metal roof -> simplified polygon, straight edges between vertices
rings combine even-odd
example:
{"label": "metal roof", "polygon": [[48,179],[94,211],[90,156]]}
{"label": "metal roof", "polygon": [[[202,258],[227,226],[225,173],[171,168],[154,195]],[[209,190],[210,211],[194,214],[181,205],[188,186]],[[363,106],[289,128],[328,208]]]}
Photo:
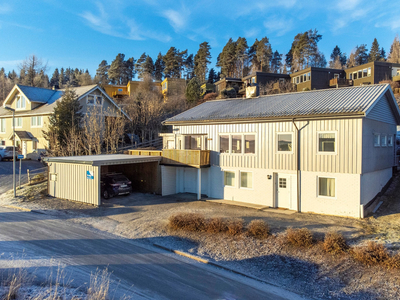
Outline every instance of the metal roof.
{"label": "metal roof", "polygon": [[49,89],[36,87],[20,85],[16,85],[26,97],[32,102],[47,103],[50,98],[56,93],[56,90]]}
{"label": "metal roof", "polygon": [[165,124],[189,123],[200,121],[246,120],[257,119],[279,119],[301,117],[319,117],[337,115],[365,115],[369,107],[390,88],[388,84],[373,85],[321,90],[261,96],[256,98],[217,100],[206,102],[164,121]]}
{"label": "metal roof", "polygon": [[101,155],[75,156],[65,157],[47,157],[43,160],[52,163],[50,162],[62,163],[83,164],[95,166],[110,165],[128,164],[139,163],[154,162],[161,161],[161,156],[141,156],[137,155],[115,154],[103,154]]}

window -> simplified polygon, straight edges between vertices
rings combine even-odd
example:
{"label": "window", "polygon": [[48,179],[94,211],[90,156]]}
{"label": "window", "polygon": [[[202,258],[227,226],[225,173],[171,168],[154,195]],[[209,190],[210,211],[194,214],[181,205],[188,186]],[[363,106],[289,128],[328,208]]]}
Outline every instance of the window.
{"label": "window", "polygon": [[97,105],[101,106],[102,105],[103,97],[98,95],[88,95],[87,98],[87,104],[90,105]]}
{"label": "window", "polygon": [[375,147],[379,147],[380,145],[380,134],[375,133],[374,136],[374,145]]}
{"label": "window", "polygon": [[349,75],[349,79],[352,80],[353,78],[353,74],[351,72]]}
{"label": "window", "polygon": [[339,78],[339,74],[335,73],[334,76],[335,79]]}
{"label": "window", "polygon": [[335,197],[335,178],[331,178],[319,177],[319,196],[334,197]]}
{"label": "window", "polygon": [[220,138],[220,153],[229,153],[229,135],[221,135]]}
{"label": "window", "polygon": [[300,76],[300,83],[304,82],[303,81],[303,76]]}
{"label": "window", "polygon": [[96,105],[102,105],[103,99],[103,97],[101,96],[96,96]]}
{"label": "window", "polygon": [[306,80],[307,76],[305,73],[303,76],[303,80],[304,82],[308,80],[307,79]]}
{"label": "window", "polygon": [[0,140],[0,146],[5,146],[6,145],[6,141],[4,140]]}
{"label": "window", "polygon": [[359,70],[357,75],[359,79],[362,78],[362,70]]}
{"label": "window", "polygon": [[18,95],[16,98],[16,109],[22,109],[26,108],[26,104],[25,97],[21,95]]}
{"label": "window", "polygon": [[242,146],[241,148],[242,140],[242,136],[240,135],[232,135],[232,153],[241,153],[242,151]]}
{"label": "window", "polygon": [[37,116],[35,117],[31,117],[31,126],[34,127],[41,127],[42,125],[42,118],[41,116]]}
{"label": "window", "polygon": [[285,134],[278,134],[278,139],[277,137],[278,142],[278,144],[277,142],[278,147],[277,151],[281,151],[284,152],[288,151],[292,151],[292,135],[291,133],[287,133]]}
{"label": "window", "polygon": [[393,145],[393,136],[392,135],[388,135],[387,140],[387,145],[390,147],[394,146]]}
{"label": "window", "polygon": [[299,77],[296,77],[296,83],[299,83]]}
{"label": "window", "polygon": [[296,78],[293,78],[293,83],[296,83]]}
{"label": "window", "polygon": [[201,150],[201,136],[199,135],[195,135],[191,136],[187,135],[186,137],[185,135],[185,149],[188,150]]}
{"label": "window", "polygon": [[94,105],[94,96],[90,95],[88,95],[87,100],[87,104],[92,105]]}
{"label": "window", "polygon": [[381,143],[381,147],[386,147],[387,145],[387,136],[383,134],[382,134],[380,138],[381,138],[380,145]]}
{"label": "window", "polygon": [[307,74],[308,81],[311,80],[311,73],[310,72],[308,73]]}
{"label": "window", "polygon": [[35,150],[37,149],[37,141],[33,141],[32,144],[32,149]]}
{"label": "window", "polygon": [[252,188],[252,173],[250,172],[240,172],[240,187],[243,188]]}
{"label": "window", "polygon": [[279,188],[286,188],[287,181],[286,178],[279,178]]}
{"label": "window", "polygon": [[255,83],[255,79],[257,78],[253,77],[252,78],[252,83]]}
{"label": "window", "polygon": [[0,132],[5,133],[6,131],[6,119],[0,119]]}
{"label": "window", "polygon": [[225,186],[229,186],[234,187],[235,185],[235,172],[228,171],[224,171],[224,184]]}
{"label": "window", "polygon": [[356,80],[357,78],[357,72],[354,72],[353,75],[353,79]]}
{"label": "window", "polygon": [[319,141],[318,142],[318,151],[321,152],[335,152],[335,146],[336,134],[334,133],[319,133],[318,136]]}
{"label": "window", "polygon": [[369,67],[367,72],[367,76],[370,77],[371,75],[371,67]]}
{"label": "window", "polygon": [[363,77],[367,77],[368,75],[367,69],[363,69]]}
{"label": "window", "polygon": [[17,128],[21,128],[22,126],[22,118],[20,117],[16,118],[15,119],[15,127]]}
{"label": "window", "polygon": [[118,92],[122,92],[123,90],[124,89],[118,88]]}
{"label": "window", "polygon": [[245,153],[255,153],[255,135],[246,135],[244,136],[245,142]]}

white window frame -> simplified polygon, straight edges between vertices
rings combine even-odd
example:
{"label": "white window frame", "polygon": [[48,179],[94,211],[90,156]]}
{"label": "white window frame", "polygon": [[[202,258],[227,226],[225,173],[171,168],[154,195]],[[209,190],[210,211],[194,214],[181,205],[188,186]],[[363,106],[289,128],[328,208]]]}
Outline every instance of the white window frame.
{"label": "white window frame", "polygon": [[[337,155],[338,144],[337,131],[317,131],[317,154],[324,155]],[[328,151],[319,151],[319,135],[325,133],[334,133],[335,135],[335,151],[332,152]]]}
{"label": "white window frame", "polygon": [[[381,139],[380,141],[381,147],[387,147],[387,135],[385,134],[381,134],[380,139]],[[384,144],[382,141],[383,138]]]}
{"label": "white window frame", "polygon": [[370,66],[367,71],[367,77],[371,77],[372,75],[372,70]]}
{"label": "white window frame", "polygon": [[366,68],[364,69],[363,69],[362,73],[363,71],[363,78],[369,77],[368,76],[368,69]]}
{"label": "white window frame", "polygon": [[[237,182],[237,180],[236,171],[232,170],[223,170],[223,177],[224,187],[231,188],[236,188]],[[234,178],[233,185],[231,186],[225,184],[225,172],[235,173],[234,174]]]}
{"label": "white window frame", "polygon": [[[239,171],[239,183],[238,185],[240,189],[242,189],[253,190],[254,188],[254,183],[253,172],[251,171]],[[252,175],[251,174],[252,187],[250,188],[246,187],[242,187],[241,184],[241,179],[242,173],[251,173]]]}
{"label": "white window frame", "polygon": [[[23,118],[21,117],[15,117],[15,122],[14,120],[15,124],[12,125],[15,125],[15,128],[22,128],[23,126]],[[20,119],[21,119],[21,124],[19,127],[18,124],[17,120]]]}
{"label": "white window frame", "polygon": [[387,134],[387,146],[389,147],[393,147],[393,135],[389,134],[388,136]]}
{"label": "white window frame", "polygon": [[[257,134],[253,132],[249,132],[251,133],[242,133],[242,154],[248,156],[254,156],[256,155],[257,147]],[[246,144],[245,136],[247,135],[253,135],[254,137],[254,153],[246,153],[245,151],[246,147],[245,142]]]}
{"label": "white window frame", "polygon": [[[293,132],[277,132],[276,135],[276,145],[275,150],[276,148],[276,153],[283,154],[293,154],[294,143],[293,138]],[[292,149],[291,151],[279,151],[279,135],[283,135],[285,134],[289,134],[291,135]]]}
{"label": "white window frame", "polygon": [[0,133],[6,133],[6,120],[5,118],[1,118],[0,121]]}
{"label": "white window frame", "polygon": [[[218,136],[218,153],[221,154],[231,154],[231,138],[229,133],[220,133]],[[228,136],[228,152],[221,152],[221,140],[220,142],[221,136]]]}
{"label": "white window frame", "polygon": [[[380,133],[374,133],[374,137],[373,141],[374,147],[380,147],[380,141],[381,143],[380,137]],[[375,136],[378,136],[378,143],[375,143]]]}
{"label": "white window frame", "polygon": [[[86,104],[89,106],[102,106],[104,101],[104,97],[101,95],[93,94],[89,94],[86,98]],[[101,97],[102,99],[102,100],[101,104],[97,104],[97,97]],[[93,97],[93,103],[90,103],[89,101],[89,97]]]}
{"label": "white window frame", "polygon": [[[43,127],[43,117],[41,116],[34,116],[32,117],[31,118],[31,128],[39,128]],[[35,119],[36,120],[35,125],[33,125],[33,119]],[[40,121],[40,125],[38,125],[38,121],[40,117],[41,123]]]}
{"label": "white window frame", "polygon": [[[24,96],[22,95],[17,95],[15,101],[15,109],[18,110],[25,110],[26,108],[26,100]],[[20,105],[17,104],[20,103]],[[19,102],[20,101],[22,102]]]}
{"label": "white window frame", "polygon": [[[318,198],[333,199],[337,199],[337,179],[336,177],[328,176],[317,176],[317,196]],[[320,187],[319,180],[320,178],[333,179],[335,180],[335,196],[330,196],[320,195]]]}
{"label": "white window frame", "polygon": [[[254,132],[243,132],[239,133],[219,133],[218,136],[218,153],[221,154],[238,155],[255,156],[257,153],[257,134]],[[254,135],[255,147],[255,152],[253,153],[245,153],[245,135]],[[236,136],[234,135],[240,135],[241,137],[241,152],[238,152],[232,153],[232,136]],[[228,141],[229,147],[229,148],[228,152],[220,152],[221,148],[220,141],[220,137],[223,136],[228,136],[229,142]]]}

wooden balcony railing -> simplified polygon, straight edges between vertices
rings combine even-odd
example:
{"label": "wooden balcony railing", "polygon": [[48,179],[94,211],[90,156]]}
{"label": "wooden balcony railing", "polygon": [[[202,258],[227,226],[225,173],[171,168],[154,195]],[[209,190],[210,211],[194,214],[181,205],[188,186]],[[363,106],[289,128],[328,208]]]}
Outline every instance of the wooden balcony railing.
{"label": "wooden balcony railing", "polygon": [[353,85],[353,81],[349,79],[341,78],[335,78],[330,80],[330,86],[351,86]]}
{"label": "wooden balcony railing", "polygon": [[165,149],[161,151],[151,150],[129,150],[130,155],[158,156],[162,156],[161,164],[165,165],[184,166],[188,166],[198,168],[210,167],[210,150],[183,150],[169,149]]}

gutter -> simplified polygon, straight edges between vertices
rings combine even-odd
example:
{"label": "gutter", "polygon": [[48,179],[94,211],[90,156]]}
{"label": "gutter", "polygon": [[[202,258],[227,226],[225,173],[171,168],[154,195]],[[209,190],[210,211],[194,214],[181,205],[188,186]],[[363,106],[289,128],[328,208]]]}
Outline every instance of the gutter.
{"label": "gutter", "polygon": [[295,120],[293,117],[292,122],[294,126],[295,126],[297,134],[296,135],[296,139],[297,157],[296,161],[297,179],[297,212],[299,212],[301,211],[300,207],[301,201],[301,190],[300,183],[301,185],[301,180],[300,175],[301,177],[300,168],[300,147],[299,143],[300,139],[300,132],[295,122]]}

